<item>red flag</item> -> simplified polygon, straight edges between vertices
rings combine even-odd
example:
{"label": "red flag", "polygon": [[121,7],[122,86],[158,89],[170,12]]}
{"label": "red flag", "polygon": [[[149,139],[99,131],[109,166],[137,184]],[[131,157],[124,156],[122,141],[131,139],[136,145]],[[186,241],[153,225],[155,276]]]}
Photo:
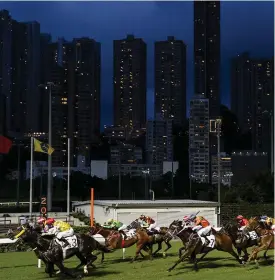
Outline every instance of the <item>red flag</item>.
{"label": "red flag", "polygon": [[12,146],[12,141],[9,139],[1,135],[0,136],[0,155],[1,153],[4,154],[8,154],[10,149]]}

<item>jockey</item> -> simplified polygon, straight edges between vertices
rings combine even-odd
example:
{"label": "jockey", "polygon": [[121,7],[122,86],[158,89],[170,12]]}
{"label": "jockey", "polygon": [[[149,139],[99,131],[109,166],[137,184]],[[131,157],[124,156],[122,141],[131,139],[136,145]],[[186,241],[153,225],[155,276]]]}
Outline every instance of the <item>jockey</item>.
{"label": "jockey", "polygon": [[74,235],[74,231],[72,227],[67,223],[62,221],[56,221],[52,218],[48,218],[45,222],[45,225],[49,227],[48,228],[47,232],[42,235],[55,235],[57,239],[64,242],[64,247],[70,245],[68,241],[64,238],[69,237],[70,237]]}
{"label": "jockey", "polygon": [[156,223],[151,217],[143,215],[142,215],[138,218],[142,221],[148,224],[149,225],[148,230],[148,231],[153,232],[154,232],[154,230],[156,227]]}
{"label": "jockey", "polygon": [[[197,232],[197,233],[200,237],[204,237],[210,232],[211,228],[210,224],[204,217],[200,216],[196,216],[194,220],[195,224],[194,228],[193,226],[193,231]],[[207,238],[206,239],[205,237],[206,242],[206,246],[209,242]]]}
{"label": "jockey", "polygon": [[236,220],[240,228],[238,229],[241,231],[245,230],[244,229],[248,224],[248,220],[243,217],[242,215],[238,215],[236,218]]}
{"label": "jockey", "polygon": [[[113,219],[109,219],[104,227],[109,228],[114,228],[120,230],[122,230],[126,228],[128,226],[126,226],[122,223],[119,221],[117,221]],[[120,228],[124,227],[123,228],[123,229]]]}
{"label": "jockey", "polygon": [[37,223],[41,226],[43,231],[46,232],[47,232],[46,223],[45,225],[46,218],[44,217],[40,217],[39,219],[38,217]]}

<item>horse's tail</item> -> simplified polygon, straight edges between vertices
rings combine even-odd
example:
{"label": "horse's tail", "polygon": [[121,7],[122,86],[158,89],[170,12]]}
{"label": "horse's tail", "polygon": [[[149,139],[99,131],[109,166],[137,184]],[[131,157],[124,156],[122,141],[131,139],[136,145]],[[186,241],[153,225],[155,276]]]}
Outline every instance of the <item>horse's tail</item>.
{"label": "horse's tail", "polygon": [[97,241],[95,240],[97,245],[97,249],[100,251],[104,252],[105,253],[109,253],[112,251],[110,250],[105,246],[101,244]]}

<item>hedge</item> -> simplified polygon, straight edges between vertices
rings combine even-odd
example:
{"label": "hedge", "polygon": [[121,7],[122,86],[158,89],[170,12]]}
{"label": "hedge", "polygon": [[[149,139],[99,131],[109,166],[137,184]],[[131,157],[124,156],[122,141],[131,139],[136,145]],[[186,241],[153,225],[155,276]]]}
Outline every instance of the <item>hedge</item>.
{"label": "hedge", "polygon": [[[29,246],[25,244],[21,241],[17,241],[19,242],[8,244],[0,244],[0,253],[11,252],[30,251],[32,250]],[[73,226],[75,233],[82,233],[86,234],[89,233],[89,226]],[[3,234],[4,235],[0,235],[0,238],[7,238],[7,236]]]}

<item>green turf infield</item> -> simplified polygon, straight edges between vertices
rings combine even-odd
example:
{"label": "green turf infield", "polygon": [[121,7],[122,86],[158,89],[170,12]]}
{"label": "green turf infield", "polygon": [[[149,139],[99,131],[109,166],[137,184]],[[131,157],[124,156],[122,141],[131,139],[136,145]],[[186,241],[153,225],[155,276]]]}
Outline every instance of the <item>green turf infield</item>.
{"label": "green turf infield", "polygon": [[[268,265],[261,257],[260,262],[260,266],[257,270],[253,262],[245,267],[240,265],[227,253],[215,251],[211,252],[199,265],[199,272],[194,271],[191,264],[184,262],[178,265],[172,272],[168,273],[167,270],[177,259],[177,254],[180,243],[174,241],[166,259],[160,255],[152,261],[140,258],[136,263],[130,263],[128,259],[134,255],[134,247],[126,249],[126,256],[127,260],[122,260],[122,249],[110,254],[106,254],[104,263],[100,264],[99,257],[95,263],[96,269],[89,268],[89,275],[84,277],[84,279],[117,280],[137,280],[141,279],[152,280],[196,280],[200,279],[207,280],[269,280],[274,279],[273,252],[269,251],[268,253],[270,257]],[[48,275],[44,273],[44,266],[40,269],[37,268],[37,259],[33,252],[18,252],[14,253],[4,253],[0,254],[0,279],[13,280],[30,280],[47,279]],[[65,267],[74,267],[80,262],[75,258],[65,261]],[[81,274],[82,268],[79,272]]]}

